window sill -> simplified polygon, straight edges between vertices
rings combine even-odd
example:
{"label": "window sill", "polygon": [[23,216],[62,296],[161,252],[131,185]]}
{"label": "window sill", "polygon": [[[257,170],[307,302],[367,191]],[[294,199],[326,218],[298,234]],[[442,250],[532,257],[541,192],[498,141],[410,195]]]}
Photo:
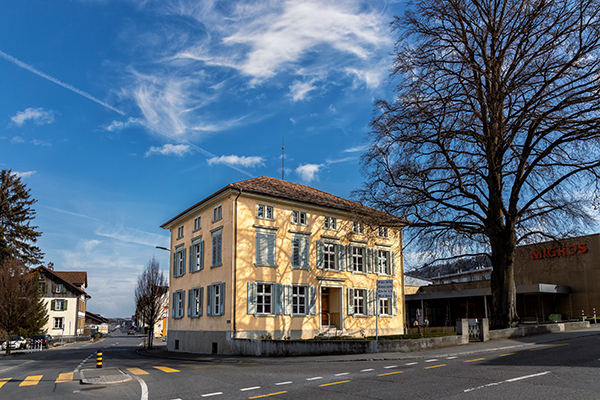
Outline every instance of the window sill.
{"label": "window sill", "polygon": [[258,268],[259,267],[265,267],[274,268],[278,268],[278,265],[259,264],[256,264],[255,262],[254,266]]}

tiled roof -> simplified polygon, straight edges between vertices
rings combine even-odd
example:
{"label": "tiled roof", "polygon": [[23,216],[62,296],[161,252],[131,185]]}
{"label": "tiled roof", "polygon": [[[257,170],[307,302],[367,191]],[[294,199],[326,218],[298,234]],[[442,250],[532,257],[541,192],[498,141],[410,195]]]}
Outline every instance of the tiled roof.
{"label": "tiled roof", "polygon": [[260,194],[282,199],[320,206],[356,214],[360,216],[389,221],[396,224],[406,222],[399,218],[363,205],[328,193],[311,187],[291,182],[264,176],[259,177],[230,184],[166,222],[161,227],[165,228],[169,224],[213,197],[228,189],[241,190],[242,192]]}
{"label": "tiled roof", "polygon": [[87,272],[83,271],[53,271],[55,274],[71,284],[78,286],[84,285],[84,287],[87,287]]}
{"label": "tiled roof", "polygon": [[[33,270],[44,274],[51,280],[60,282],[64,284],[72,290],[79,295],[83,294],[87,298],[92,298],[81,289],[81,282],[73,283],[68,280],[60,274],[69,274],[69,272],[62,272],[51,270],[46,267],[42,265]],[[87,287],[87,272],[76,272],[80,274],[85,274],[85,282]]]}

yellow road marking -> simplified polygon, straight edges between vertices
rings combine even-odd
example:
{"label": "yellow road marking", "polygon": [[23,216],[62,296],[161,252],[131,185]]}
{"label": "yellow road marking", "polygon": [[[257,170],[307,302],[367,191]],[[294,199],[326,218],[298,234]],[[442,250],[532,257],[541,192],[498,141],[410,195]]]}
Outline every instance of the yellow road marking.
{"label": "yellow road marking", "polygon": [[273,393],[262,395],[257,396],[249,397],[249,399],[255,399],[262,398],[270,396],[274,396],[275,395],[287,393],[287,391],[284,391],[280,392]]}
{"label": "yellow road marking", "polygon": [[11,380],[13,378],[1,378],[0,381],[0,388],[5,384]]}
{"label": "yellow road marking", "polygon": [[390,375],[403,373],[403,371],[395,371],[397,372],[393,372],[387,373],[379,374],[376,376],[385,376]]}
{"label": "yellow road marking", "polygon": [[198,369],[205,369],[205,367],[192,364],[180,364],[179,366],[181,367],[193,369],[197,370]]}
{"label": "yellow road marking", "polygon": [[327,386],[340,384],[345,383],[351,382],[351,380],[346,380],[344,381],[340,381],[331,383],[323,384],[319,385],[319,387],[323,387]]}
{"label": "yellow road marking", "polygon": [[464,362],[468,363],[469,362],[473,362],[485,360],[485,358],[478,358],[480,359],[465,360]]}
{"label": "yellow road marking", "polygon": [[71,382],[73,379],[73,372],[69,373],[61,373],[55,382],[56,383]]}
{"label": "yellow road marking", "polygon": [[128,371],[135,375],[149,375],[149,373],[139,368],[127,368]]}
{"label": "yellow road marking", "polygon": [[32,376],[28,376],[24,381],[23,380],[19,386],[34,386],[38,384],[41,379],[42,379],[43,375],[36,375]]}
{"label": "yellow road marking", "polygon": [[167,367],[159,366],[155,366],[153,367],[167,373],[180,372],[179,370]]}
{"label": "yellow road marking", "polygon": [[423,369],[431,369],[435,368],[444,367],[448,365],[446,364],[441,364],[439,365],[438,365],[426,367]]}
{"label": "yellow road marking", "polygon": [[508,354],[503,354],[498,357],[503,357],[513,355],[517,353],[506,353]]}
{"label": "yellow road marking", "polygon": [[563,344],[549,346],[538,348],[532,349],[529,351],[536,351],[546,349],[557,347],[565,346],[569,344],[567,343]]}

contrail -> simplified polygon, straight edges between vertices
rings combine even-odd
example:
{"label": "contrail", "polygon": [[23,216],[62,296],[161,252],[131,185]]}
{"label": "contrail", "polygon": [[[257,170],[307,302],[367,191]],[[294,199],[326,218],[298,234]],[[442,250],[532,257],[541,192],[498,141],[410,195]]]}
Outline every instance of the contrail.
{"label": "contrail", "polygon": [[27,70],[50,81],[59,85],[73,92],[85,97],[103,106],[124,116],[125,114],[124,112],[116,108],[85,92],[76,88],[69,84],[65,83],[38,70],[32,66],[22,62],[19,60],[5,53],[0,50],[0,56],[8,61],[12,62],[18,66]]}

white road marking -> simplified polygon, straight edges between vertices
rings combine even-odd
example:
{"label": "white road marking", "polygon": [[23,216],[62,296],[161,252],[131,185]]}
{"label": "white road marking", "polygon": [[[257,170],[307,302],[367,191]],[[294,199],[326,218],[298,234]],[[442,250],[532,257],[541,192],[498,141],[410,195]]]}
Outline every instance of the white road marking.
{"label": "white road marking", "polygon": [[256,387],[252,387],[244,388],[240,389],[240,391],[248,391],[253,390],[260,389],[260,386],[254,386]]}
{"label": "white road marking", "polygon": [[451,359],[455,359],[459,357],[453,356],[451,357],[447,357],[446,359],[450,360]]}
{"label": "white road marking", "polygon": [[418,364],[418,362],[413,362],[405,364],[407,366],[414,365]]}
{"label": "white road marking", "polygon": [[290,381],[286,381],[288,382],[283,382],[275,383],[275,385],[284,385],[291,384],[294,382]]}
{"label": "white road marking", "polygon": [[315,377],[311,378],[308,378],[305,380],[309,381],[323,379],[322,377]]}
{"label": "white road marking", "polygon": [[133,378],[137,380],[140,384],[141,388],[141,400],[148,400],[148,388],[144,380],[137,376],[138,375],[133,375]]}
{"label": "white road marking", "polygon": [[375,370],[371,368],[369,369],[364,369],[359,372],[368,372],[373,371]]}
{"label": "white road marking", "polygon": [[551,372],[552,371],[548,371],[536,374],[535,374],[519,377],[508,379],[504,381],[492,383],[485,385],[469,389],[465,389],[464,392],[469,392],[480,389],[492,386],[496,386],[501,384],[504,383],[516,382],[517,381],[526,379],[545,375]]}
{"label": "white road marking", "polygon": [[342,376],[351,374],[348,372],[344,372],[346,373],[340,373],[333,375],[336,376]]}
{"label": "white road marking", "polygon": [[222,392],[216,392],[207,394],[200,395],[203,397],[207,397],[221,395],[224,393]]}
{"label": "white road marking", "polygon": [[396,368],[398,367],[394,365],[392,366],[385,366],[384,369],[387,369]]}
{"label": "white road marking", "polygon": [[426,360],[424,361],[428,363],[431,362],[435,362],[439,360],[437,359],[432,359],[428,360]]}

